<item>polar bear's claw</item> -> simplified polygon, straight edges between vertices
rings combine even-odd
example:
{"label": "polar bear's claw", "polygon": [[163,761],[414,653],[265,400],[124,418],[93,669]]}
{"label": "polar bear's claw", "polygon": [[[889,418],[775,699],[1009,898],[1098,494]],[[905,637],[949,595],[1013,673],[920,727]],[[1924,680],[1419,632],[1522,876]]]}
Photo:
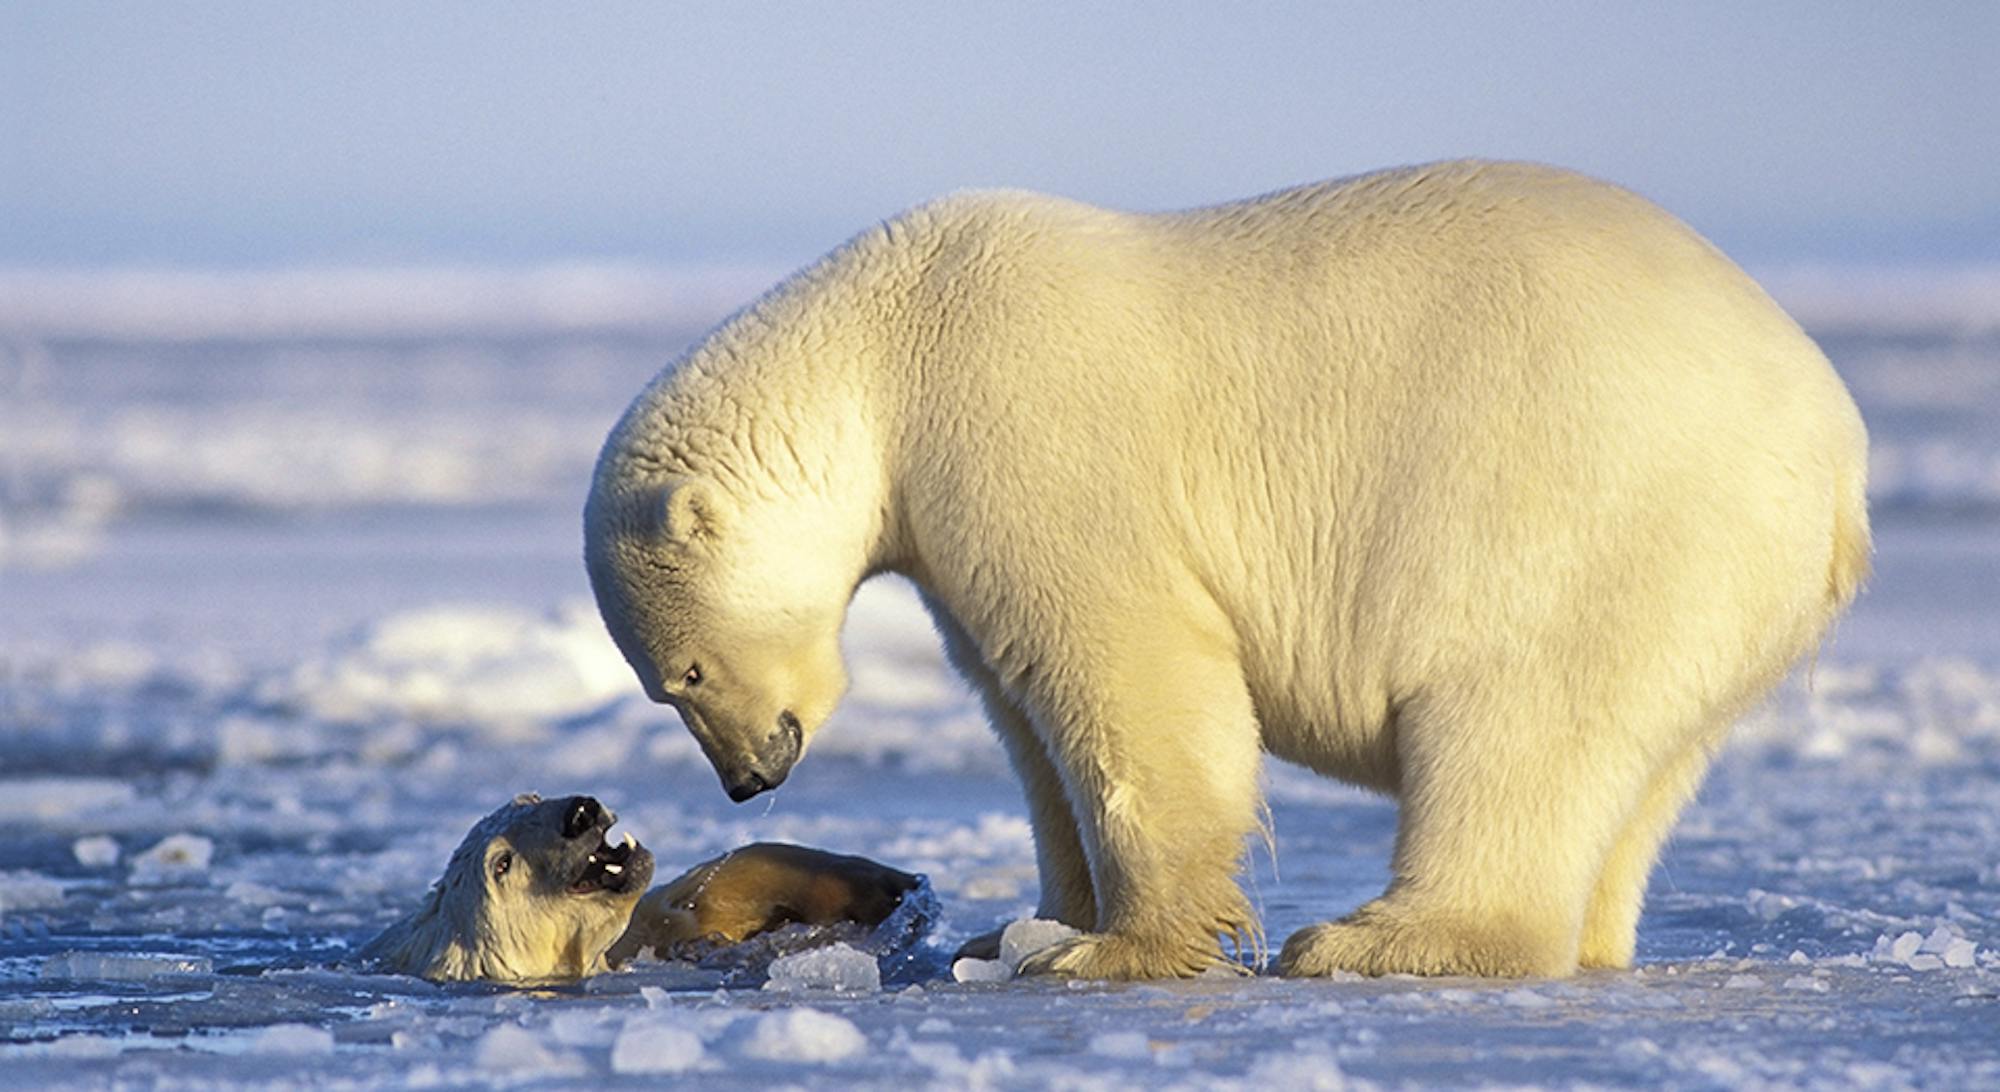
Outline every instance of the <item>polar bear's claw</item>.
{"label": "polar bear's claw", "polygon": [[1246,974],[1248,969],[1224,957],[1211,940],[1205,949],[1200,943],[1149,940],[1112,933],[1093,933],[1067,939],[1027,957],[1017,971],[1021,976],[1049,976],[1126,981],[1197,976],[1218,967]]}
{"label": "polar bear's claw", "polygon": [[1377,901],[1342,920],[1311,925],[1289,936],[1279,956],[1279,972],[1287,977],[1324,977],[1343,972],[1374,976],[1404,974],[1435,976],[1532,977],[1563,976],[1576,970],[1576,958],[1560,943],[1545,939],[1523,925],[1508,925],[1505,920],[1479,921],[1470,916],[1397,913]]}

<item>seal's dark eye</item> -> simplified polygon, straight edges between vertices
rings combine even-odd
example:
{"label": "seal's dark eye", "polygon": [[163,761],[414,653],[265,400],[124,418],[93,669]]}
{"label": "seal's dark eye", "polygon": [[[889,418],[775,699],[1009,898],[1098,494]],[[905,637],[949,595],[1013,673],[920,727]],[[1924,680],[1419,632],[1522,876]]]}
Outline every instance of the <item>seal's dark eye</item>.
{"label": "seal's dark eye", "polygon": [[513,855],[509,852],[503,853],[496,857],[491,866],[494,880],[498,880],[504,877],[512,867],[513,861]]}
{"label": "seal's dark eye", "polygon": [[699,685],[702,680],[702,672],[697,664],[691,664],[686,671],[682,678],[683,686],[691,688]]}

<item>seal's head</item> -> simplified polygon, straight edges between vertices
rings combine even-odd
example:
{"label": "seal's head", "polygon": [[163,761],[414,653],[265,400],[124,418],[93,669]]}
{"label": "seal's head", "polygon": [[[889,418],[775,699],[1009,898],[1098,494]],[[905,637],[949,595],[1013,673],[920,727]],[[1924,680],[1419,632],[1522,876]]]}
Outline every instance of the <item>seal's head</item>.
{"label": "seal's head", "polygon": [[524,983],[572,979],[605,970],[604,953],[624,930],[633,908],[653,877],[654,858],[627,833],[614,843],[606,837],[617,816],[590,796],[574,796],[551,800],[525,793],[480,821],[464,839],[417,911],[388,928],[365,947],[360,955],[382,969],[442,981],[481,979]]}

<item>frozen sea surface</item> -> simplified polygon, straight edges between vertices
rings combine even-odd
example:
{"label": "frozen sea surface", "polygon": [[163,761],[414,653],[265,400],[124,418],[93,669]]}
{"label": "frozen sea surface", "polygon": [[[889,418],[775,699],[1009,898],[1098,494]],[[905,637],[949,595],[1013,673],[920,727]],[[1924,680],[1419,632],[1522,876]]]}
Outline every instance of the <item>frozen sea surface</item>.
{"label": "frozen sea surface", "polygon": [[[506,279],[90,282],[90,308],[60,306],[78,284],[10,281],[0,304],[0,1085],[624,1083],[1245,1088],[1490,1085],[1709,1087],[2000,1087],[2000,279],[1801,275],[1780,283],[1852,385],[1874,430],[1878,577],[1818,664],[1741,727],[1660,864],[1641,928],[1639,969],[1560,981],[1206,979],[1160,986],[955,981],[947,956],[960,940],[1033,909],[1034,854],[1016,785],[905,586],[870,584],[849,618],[852,695],[784,790],[730,806],[684,729],[642,698],[597,625],[578,562],[577,512],[594,449],[626,398],[728,298],[669,279],[572,271]],[[421,895],[469,824],[516,791],[598,794],[672,869],[753,839],[785,839],[871,856],[930,877],[940,908],[926,944],[867,975],[848,954],[783,966],[763,990],[774,949],[704,965],[651,963],[558,990],[522,991],[353,973],[348,954]],[[1370,898],[1384,883],[1395,814],[1388,803],[1275,763],[1267,773],[1276,851],[1253,846],[1248,884],[1272,939]]]}

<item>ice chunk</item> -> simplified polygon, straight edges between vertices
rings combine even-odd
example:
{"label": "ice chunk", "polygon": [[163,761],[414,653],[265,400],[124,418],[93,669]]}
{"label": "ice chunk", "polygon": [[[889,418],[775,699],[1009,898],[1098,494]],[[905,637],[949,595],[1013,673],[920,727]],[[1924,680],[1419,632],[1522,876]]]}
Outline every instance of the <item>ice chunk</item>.
{"label": "ice chunk", "polygon": [[141,980],[174,975],[199,975],[212,973],[213,963],[206,957],[163,954],[132,954],[68,951],[50,957],[43,962],[39,973],[42,979]]}
{"label": "ice chunk", "polygon": [[247,906],[259,908],[275,907],[286,899],[285,894],[277,889],[245,880],[240,880],[231,884],[224,892],[226,898]]}
{"label": "ice chunk", "polygon": [[607,1046],[613,1043],[616,1032],[609,1026],[610,1014],[600,1009],[584,1009],[559,1012],[550,1019],[548,1027],[555,1040],[564,1046],[581,1047]]}
{"label": "ice chunk", "polygon": [[765,990],[788,991],[821,989],[851,992],[875,992],[881,989],[880,971],[875,958],[846,944],[837,943],[780,957],[770,964]]}
{"label": "ice chunk", "polygon": [[867,1039],[852,1022],[838,1015],[808,1008],[793,1008],[770,1012],[757,1019],[740,1050],[746,1056],[768,1060],[819,1063],[839,1061],[863,1052],[867,1046]]}
{"label": "ice chunk", "polygon": [[1092,1037],[1089,1044],[1090,1053],[1100,1056],[1123,1059],[1145,1059],[1151,1057],[1151,1048],[1148,1038],[1142,1031],[1116,1031],[1100,1033]]}
{"label": "ice chunk", "polygon": [[430,607],[393,615],[352,636],[328,656],[300,665],[289,679],[272,682],[270,696],[296,702],[321,717],[348,723],[407,717],[421,722],[475,725],[502,736],[521,736],[543,721],[587,713],[627,693],[630,671],[604,633],[595,611],[579,604],[547,615],[490,605]]}
{"label": "ice chunk", "polygon": [[0,871],[0,913],[11,913],[26,910],[53,908],[63,902],[63,886],[59,881],[28,871]]}
{"label": "ice chunk", "polygon": [[565,1075],[581,1075],[588,1070],[576,1056],[550,1050],[530,1031],[518,1025],[503,1024],[481,1037],[475,1050],[475,1064],[479,1069],[491,1072],[531,1073]]}
{"label": "ice chunk", "polygon": [[705,1057],[704,1043],[695,1031],[656,1017],[641,1017],[627,1021],[613,1044],[610,1060],[612,1071],[619,1073],[682,1073],[698,1067]]}
{"label": "ice chunk", "polygon": [[1961,968],[1974,966],[1977,950],[1976,943],[1962,936],[1954,925],[1940,924],[1926,936],[1910,930],[1895,936],[1884,934],[1878,938],[1868,958],[1873,961],[1899,963],[1913,970],[1930,971],[1946,967]]}
{"label": "ice chunk", "polygon": [[1500,1004],[1523,1009],[1543,1009],[1555,1006],[1557,1002],[1551,997],[1528,988],[1523,987],[1509,990],[1498,995],[1496,999]]}
{"label": "ice chunk", "polygon": [[[99,1035],[72,1035],[64,1036],[49,1044],[47,1050],[49,1056],[68,1059],[86,1059],[112,1057],[122,1052],[123,1047],[121,1039]],[[145,1043],[151,1036],[136,1041]]]}
{"label": "ice chunk", "polygon": [[99,822],[104,812],[133,803],[137,797],[137,790],[132,784],[113,778],[79,777],[0,778],[0,823],[14,822],[47,823],[73,818]]}
{"label": "ice chunk", "polygon": [[1923,942],[1923,935],[1913,931],[1907,931],[1893,938],[1885,934],[1877,940],[1873,955],[1876,960],[1907,964],[1910,958],[1917,954]]}
{"label": "ice chunk", "polygon": [[1026,919],[1012,922],[1003,930],[998,958],[1011,970],[1018,970],[1022,962],[1031,956],[1064,940],[1080,935],[1078,930],[1060,922],[1042,919]]}
{"label": "ice chunk", "polygon": [[284,1055],[320,1055],[333,1053],[335,1040],[330,1031],[302,1024],[290,1023],[266,1027],[249,1043],[248,1052],[255,1054]]}
{"label": "ice chunk", "polygon": [[1007,963],[1000,960],[987,960],[967,957],[956,960],[952,966],[952,974],[955,981],[962,983],[989,982],[1005,982],[1013,976],[1013,971]]}
{"label": "ice chunk", "polygon": [[1280,1053],[1261,1057],[1246,1075],[1245,1086],[1252,1088],[1266,1087],[1309,1092],[1343,1092],[1351,1086],[1333,1055],[1320,1048],[1296,1053]]}
{"label": "ice chunk", "polygon": [[183,880],[208,870],[213,856],[214,844],[208,837],[186,833],[177,833],[166,838],[132,860],[131,882],[138,884],[161,884]]}
{"label": "ice chunk", "polygon": [[73,843],[72,851],[78,863],[86,868],[106,868],[116,864],[120,856],[120,848],[116,840],[105,834],[80,838]]}

